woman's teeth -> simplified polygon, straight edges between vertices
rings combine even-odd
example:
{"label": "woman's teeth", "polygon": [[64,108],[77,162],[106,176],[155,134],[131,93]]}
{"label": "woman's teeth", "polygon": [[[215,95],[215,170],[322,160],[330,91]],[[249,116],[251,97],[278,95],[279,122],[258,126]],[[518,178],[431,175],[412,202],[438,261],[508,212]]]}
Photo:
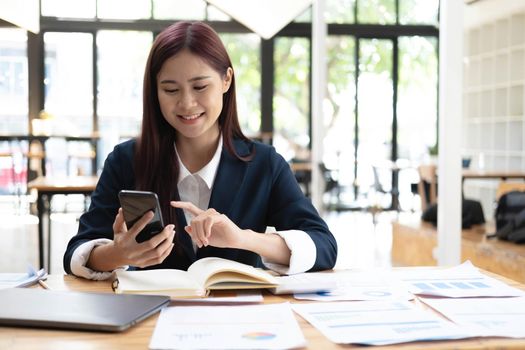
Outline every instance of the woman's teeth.
{"label": "woman's teeth", "polygon": [[193,115],[181,115],[182,118],[186,120],[192,120],[197,118],[202,114],[195,114]]}

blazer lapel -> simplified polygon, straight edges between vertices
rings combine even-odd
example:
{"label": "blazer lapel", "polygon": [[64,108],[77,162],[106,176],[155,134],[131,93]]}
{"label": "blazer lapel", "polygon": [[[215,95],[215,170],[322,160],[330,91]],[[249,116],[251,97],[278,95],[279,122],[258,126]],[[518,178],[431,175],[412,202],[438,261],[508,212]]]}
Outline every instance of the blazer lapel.
{"label": "blazer lapel", "polygon": [[[214,209],[221,213],[228,215],[235,201],[236,196],[241,187],[249,162],[242,161],[229,153],[225,147],[224,147],[222,151],[221,159],[214,183],[211,195],[209,207]],[[242,156],[247,156],[251,152],[245,142],[240,140],[234,140],[234,146],[238,154]]]}

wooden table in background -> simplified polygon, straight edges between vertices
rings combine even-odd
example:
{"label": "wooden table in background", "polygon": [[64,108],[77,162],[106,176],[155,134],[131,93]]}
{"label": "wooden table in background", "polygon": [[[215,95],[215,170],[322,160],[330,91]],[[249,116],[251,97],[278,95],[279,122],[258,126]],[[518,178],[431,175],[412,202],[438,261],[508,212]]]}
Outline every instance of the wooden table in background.
{"label": "wooden table in background", "polygon": [[51,223],[50,219],[51,207],[50,209],[52,195],[63,194],[63,195],[74,194],[81,194],[89,197],[94,190],[98,181],[98,177],[94,176],[76,176],[74,177],[39,177],[28,183],[28,190],[36,189],[37,194],[38,227],[39,263],[40,268],[44,268],[44,230],[43,221],[44,215],[47,215],[48,223],[47,260],[47,271],[50,272],[51,242]]}
{"label": "wooden table in background", "polygon": [[503,180],[514,179],[521,179],[525,180],[525,171],[506,171],[484,170],[478,170],[464,169],[462,172],[462,180],[464,181],[467,179],[499,179]]}
{"label": "wooden table in background", "polygon": [[71,142],[86,142],[90,143],[92,150],[92,155],[91,159],[92,165],[92,172],[94,176],[97,170],[98,141],[100,138],[98,131],[89,135],[82,136],[64,135],[36,135],[28,134],[12,135],[0,134],[0,141],[9,141],[7,142],[16,141],[14,142],[26,141],[30,144],[34,141],[38,141],[42,148],[42,152],[36,155],[32,154],[26,155],[28,158],[28,163],[30,158],[36,158],[40,159],[41,165],[42,175],[46,177],[46,142],[52,138],[64,139],[66,143]]}
{"label": "wooden table in background", "polygon": [[[0,349],[18,350],[36,349],[43,350],[50,349],[54,350],[87,349],[93,350],[100,349],[124,350],[147,349],[158,317],[158,313],[121,333],[111,333],[41,329],[0,327]],[[408,343],[382,347],[363,347],[355,345],[339,345],[331,342],[305,320],[294,314],[307,341],[307,349],[323,349],[321,350],[358,348],[375,349],[465,349],[525,349],[525,339],[495,338],[475,338],[463,340],[420,342]],[[51,289],[58,290],[96,292],[112,292],[109,281],[89,281],[71,276],[50,275],[47,282]],[[265,304],[288,302],[301,303],[306,301],[294,300],[291,295],[275,296],[263,291]],[[485,272],[491,276],[497,278],[515,287],[525,290],[525,286],[491,273]]]}
{"label": "wooden table in background", "polygon": [[469,179],[488,180],[496,180],[500,179],[501,181],[505,181],[509,179],[520,179],[525,180],[525,171],[508,171],[486,170],[482,170],[462,169],[462,193],[464,193],[464,184],[465,180]]}

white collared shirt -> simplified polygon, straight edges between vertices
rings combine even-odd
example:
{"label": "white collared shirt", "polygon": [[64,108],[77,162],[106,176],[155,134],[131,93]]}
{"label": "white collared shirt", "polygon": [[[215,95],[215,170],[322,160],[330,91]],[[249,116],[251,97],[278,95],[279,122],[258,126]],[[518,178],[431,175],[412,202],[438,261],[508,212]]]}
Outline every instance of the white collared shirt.
{"label": "white collared shirt", "polygon": [[[219,165],[223,147],[221,134],[219,141],[218,146],[211,160],[200,170],[192,174],[190,172],[182,162],[175,146],[175,149],[179,165],[179,174],[177,184],[180,200],[193,203],[194,205],[203,210],[207,210],[208,208],[214,182]],[[184,211],[185,218],[187,223],[191,223],[192,215],[186,211]]]}
{"label": "white collared shirt", "polygon": [[[177,157],[179,164],[179,176],[177,184],[181,201],[187,201],[192,203],[203,210],[208,209],[214,182],[219,165],[223,147],[223,140],[221,135],[217,148],[210,162],[201,169],[192,175],[181,161],[177,152]],[[315,244],[312,239],[306,232],[299,230],[289,230],[276,232],[273,228],[267,228],[266,233],[271,233],[279,235],[283,238],[291,252],[290,262],[289,266],[282,265],[269,262],[262,258],[264,264],[270,269],[282,274],[293,274],[305,272],[315,265],[316,255],[316,249]],[[111,278],[112,272],[100,272],[89,269],[86,265],[92,249],[99,245],[110,243],[109,239],[99,239],[87,242],[81,245],[74,251],[71,262],[71,270],[75,275],[89,279],[94,279],[99,280]],[[192,215],[184,210],[184,213],[187,223],[191,223]],[[194,243],[194,249],[196,252],[197,247]],[[120,268],[126,269],[129,267],[125,266]],[[183,231],[176,234],[185,234]]]}

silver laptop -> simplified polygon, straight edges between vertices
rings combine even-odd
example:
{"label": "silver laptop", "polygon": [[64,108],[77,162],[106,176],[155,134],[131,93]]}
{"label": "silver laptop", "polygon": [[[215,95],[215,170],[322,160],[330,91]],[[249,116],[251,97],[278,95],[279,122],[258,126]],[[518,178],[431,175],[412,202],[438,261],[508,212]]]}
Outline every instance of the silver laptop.
{"label": "silver laptop", "polygon": [[12,288],[0,290],[0,326],[14,326],[86,330],[116,332],[122,331],[128,328],[160,310],[164,306],[169,303],[170,298],[166,296],[140,295],[120,295],[109,293],[99,293],[55,291],[27,288]]}

